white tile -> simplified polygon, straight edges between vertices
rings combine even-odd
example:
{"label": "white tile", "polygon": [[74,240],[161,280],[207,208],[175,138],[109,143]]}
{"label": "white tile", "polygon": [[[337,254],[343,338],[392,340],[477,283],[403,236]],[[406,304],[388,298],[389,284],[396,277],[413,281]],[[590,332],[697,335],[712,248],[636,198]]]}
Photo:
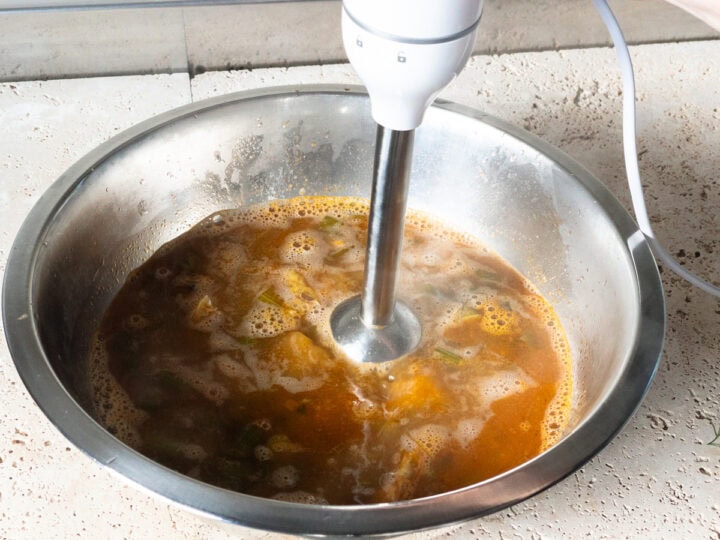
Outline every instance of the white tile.
{"label": "white tile", "polygon": [[[490,0],[484,3],[484,11],[474,51],[481,53],[554,50],[558,48],[575,48],[596,47],[610,44],[610,38],[592,2],[584,0],[566,0],[559,2],[544,0]],[[647,43],[718,38],[719,33],[700,20],[662,0],[608,0],[629,43]]]}
{"label": "white tile", "polygon": [[49,184],[80,157],[112,136],[140,121],[190,101],[189,83],[187,74],[117,77],[7,83],[0,84],[0,212],[3,217],[0,250],[6,250],[23,217]]}
{"label": "white tile", "polygon": [[193,69],[221,69],[324,63],[345,59],[340,30],[341,3],[337,1],[314,1],[310,2],[289,2],[192,7],[184,9],[187,41],[188,62]]}
{"label": "white tile", "polygon": [[0,13],[0,80],[4,81],[103,75],[187,72],[187,61],[183,18],[181,9],[160,9],[127,9],[76,11],[24,12]]}

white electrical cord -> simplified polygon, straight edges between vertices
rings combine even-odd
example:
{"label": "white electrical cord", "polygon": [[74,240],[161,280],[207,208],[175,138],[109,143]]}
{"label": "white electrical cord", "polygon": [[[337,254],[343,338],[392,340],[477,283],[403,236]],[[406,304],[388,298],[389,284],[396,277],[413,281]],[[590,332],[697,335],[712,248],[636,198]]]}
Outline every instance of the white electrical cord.
{"label": "white electrical cord", "polygon": [[607,28],[613,41],[618,57],[622,76],[623,94],[623,141],[626,172],[634,211],[640,229],[649,243],[654,253],[668,268],[693,285],[712,295],[720,298],[720,288],[704,280],[680,265],[656,238],[649,220],[640,177],[636,143],[635,85],[633,67],[629,51],[621,30],[613,13],[605,0],[592,0]]}

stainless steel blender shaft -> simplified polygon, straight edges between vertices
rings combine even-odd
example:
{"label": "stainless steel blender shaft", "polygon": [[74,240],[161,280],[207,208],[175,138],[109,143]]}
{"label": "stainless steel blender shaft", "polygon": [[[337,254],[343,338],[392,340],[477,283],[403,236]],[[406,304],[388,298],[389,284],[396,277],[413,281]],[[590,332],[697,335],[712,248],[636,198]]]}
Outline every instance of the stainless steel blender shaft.
{"label": "stainless steel blender shaft", "polygon": [[394,315],[396,285],[404,230],[404,223],[411,166],[414,137],[414,130],[406,131],[396,131],[378,125],[377,133],[371,204],[369,218],[364,279],[361,300],[362,304],[361,317],[364,323],[371,327],[382,327],[391,323]]}
{"label": "stainless steel blender shaft", "polygon": [[339,304],[332,313],[330,321],[333,337],[350,359],[360,362],[383,362],[399,358],[413,351],[419,344],[422,332],[420,322],[410,308],[396,300],[396,289],[402,243],[414,137],[414,131],[395,131],[379,125],[377,133],[371,204],[369,219],[364,279],[362,293]]}

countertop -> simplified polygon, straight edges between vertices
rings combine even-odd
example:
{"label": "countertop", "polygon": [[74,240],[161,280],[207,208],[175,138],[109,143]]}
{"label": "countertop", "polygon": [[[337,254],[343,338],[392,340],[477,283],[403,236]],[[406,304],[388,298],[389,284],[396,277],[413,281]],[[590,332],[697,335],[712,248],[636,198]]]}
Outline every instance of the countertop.
{"label": "countertop", "polygon": [[[662,364],[646,399],[622,432],[600,454],[563,482],[524,502],[490,516],[436,530],[412,534],[408,538],[465,537],[516,538],[720,538],[720,441],[710,446],[720,422],[720,303],[666,271],[662,272],[669,318]],[[4,273],[8,253],[21,222],[42,192],[77,159],[114,134],[142,120],[185,103],[228,92],[264,86],[304,83],[356,83],[355,75],[347,64],[207,73],[191,78],[186,74],[75,79],[0,84],[0,273]],[[99,465],[71,445],[42,414],[25,389],[13,365],[4,336],[0,333],[0,538],[266,538],[282,536],[214,522],[138,489]],[[720,284],[720,40],[633,46],[638,82],[639,149],[649,209],[658,236],[685,265]],[[588,49],[473,57],[464,72],[441,96],[490,113],[528,130],[565,151],[591,171],[629,208],[621,151],[620,87],[614,52],[606,47]]]}

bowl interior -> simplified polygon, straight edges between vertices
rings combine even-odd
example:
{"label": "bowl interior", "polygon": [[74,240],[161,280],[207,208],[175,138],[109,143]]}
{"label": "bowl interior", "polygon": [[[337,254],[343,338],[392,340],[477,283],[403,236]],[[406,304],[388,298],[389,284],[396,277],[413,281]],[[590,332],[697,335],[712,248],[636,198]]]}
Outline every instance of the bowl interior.
{"label": "bowl interior", "polygon": [[[338,195],[369,196],[375,132],[366,95],[351,92],[317,91],[304,93],[282,92],[213,101],[161,117],[101,147],[67,172],[30,217],[21,233],[33,243],[33,253],[27,256],[28,294],[40,349],[63,389],[92,416],[86,369],[90,339],[106,306],[131,270],[144,262],[157,248],[215,210],[301,195]],[[497,121],[451,105],[433,106],[416,136],[409,206],[437,217],[451,227],[474,234],[529,278],[557,310],[571,345],[575,369],[573,415],[566,439],[589,423],[605,422],[598,413],[611,395],[626,392],[619,416],[590,449],[556,478],[547,478],[542,488],[567,474],[601,447],[637,406],[657,364],[664,325],[662,294],[651,255],[631,220],[603,187],[557,151]],[[643,365],[637,368],[639,342],[649,340],[652,346],[642,349]]]}

